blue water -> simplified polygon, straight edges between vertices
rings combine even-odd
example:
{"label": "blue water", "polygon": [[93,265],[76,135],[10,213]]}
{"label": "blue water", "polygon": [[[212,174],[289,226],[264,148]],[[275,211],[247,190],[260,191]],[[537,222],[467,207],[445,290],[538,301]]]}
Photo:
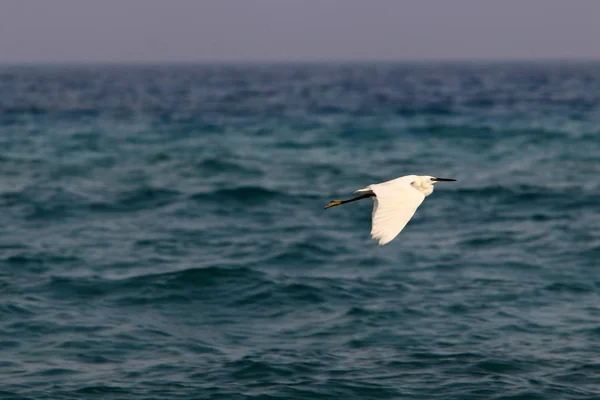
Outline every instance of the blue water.
{"label": "blue water", "polygon": [[[600,63],[439,64],[63,66],[3,66],[0,75],[0,399],[600,399]],[[357,188],[411,173],[456,178],[456,183],[439,184],[401,234],[383,248],[369,238],[371,199],[323,211],[330,199],[350,197]]]}

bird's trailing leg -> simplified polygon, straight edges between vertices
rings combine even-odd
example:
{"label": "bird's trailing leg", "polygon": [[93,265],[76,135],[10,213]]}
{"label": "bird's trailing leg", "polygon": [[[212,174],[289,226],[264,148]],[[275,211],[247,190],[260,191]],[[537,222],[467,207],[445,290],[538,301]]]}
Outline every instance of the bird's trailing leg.
{"label": "bird's trailing leg", "polygon": [[367,198],[375,196],[375,194],[373,193],[370,193],[359,196],[346,200],[332,200],[328,205],[324,207],[325,209],[343,204],[344,204],[348,203]]}

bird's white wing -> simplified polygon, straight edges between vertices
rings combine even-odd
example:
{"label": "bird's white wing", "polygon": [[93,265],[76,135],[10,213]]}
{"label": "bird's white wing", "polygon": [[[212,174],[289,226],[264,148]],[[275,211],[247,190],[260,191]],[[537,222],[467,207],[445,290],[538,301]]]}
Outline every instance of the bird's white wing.
{"label": "bird's white wing", "polygon": [[403,229],[412,217],[417,209],[424,199],[424,194],[413,188],[408,180],[397,179],[395,180],[369,186],[370,190],[375,194],[372,218],[372,224],[371,237],[379,242],[379,246],[384,245],[394,239]]}

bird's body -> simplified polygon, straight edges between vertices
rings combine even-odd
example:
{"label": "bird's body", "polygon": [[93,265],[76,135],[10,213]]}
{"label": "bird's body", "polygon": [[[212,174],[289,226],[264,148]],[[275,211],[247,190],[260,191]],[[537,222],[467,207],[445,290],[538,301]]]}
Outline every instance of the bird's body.
{"label": "bird's body", "polygon": [[333,200],[324,208],[328,208],[365,198],[372,197],[374,201],[372,217],[372,224],[371,237],[379,242],[379,246],[390,242],[401,232],[425,198],[433,192],[435,183],[442,181],[455,181],[454,179],[438,178],[427,176],[408,175],[378,184],[373,184],[356,191],[360,196],[347,200]]}

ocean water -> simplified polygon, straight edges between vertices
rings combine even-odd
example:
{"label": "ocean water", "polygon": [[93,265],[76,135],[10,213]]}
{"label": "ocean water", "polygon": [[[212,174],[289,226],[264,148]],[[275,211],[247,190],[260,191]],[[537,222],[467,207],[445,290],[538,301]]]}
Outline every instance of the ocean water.
{"label": "ocean water", "polygon": [[[0,399],[600,399],[600,63],[434,64],[161,65],[0,66]],[[382,248],[369,238],[371,199],[323,211],[330,199],[350,197],[357,188],[411,173],[456,178],[456,183],[438,184],[400,236]]]}

